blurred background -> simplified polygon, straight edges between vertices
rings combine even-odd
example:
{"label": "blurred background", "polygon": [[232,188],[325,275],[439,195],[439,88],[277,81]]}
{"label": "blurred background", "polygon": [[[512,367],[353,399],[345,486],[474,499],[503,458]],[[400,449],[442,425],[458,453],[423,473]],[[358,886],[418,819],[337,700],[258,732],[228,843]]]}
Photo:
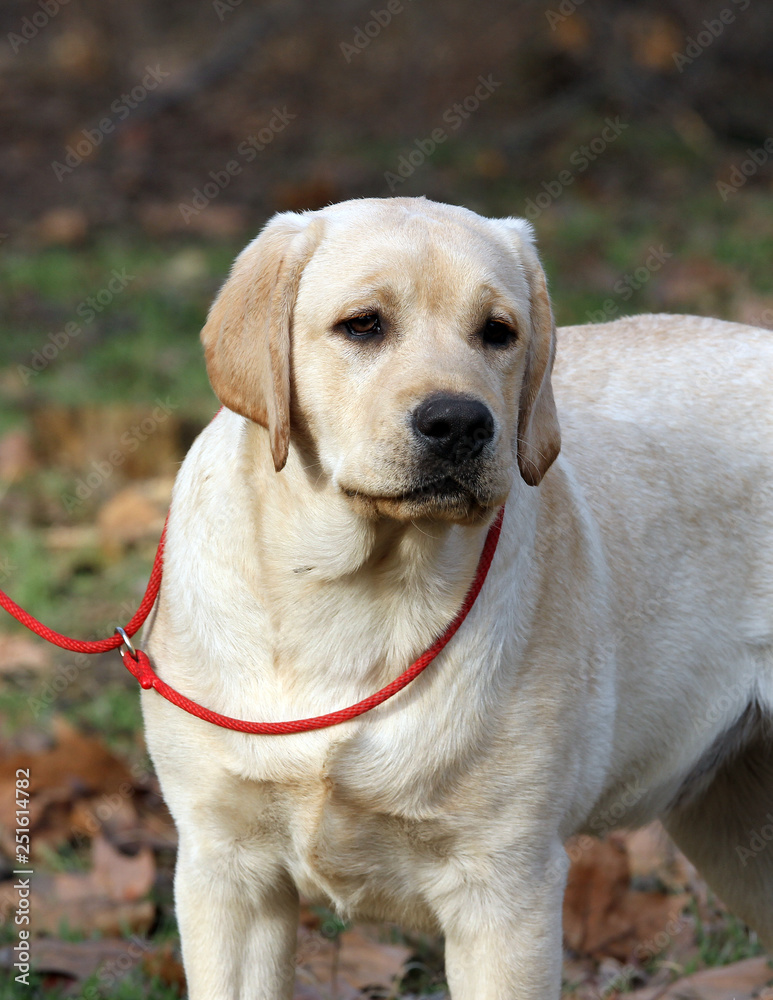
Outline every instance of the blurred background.
{"label": "blurred background", "polygon": [[[236,253],[274,211],[312,209],[352,196],[425,195],[492,215],[526,215],[535,225],[560,324],[600,321],[639,311],[693,312],[773,327],[773,7],[759,0],[482,2],[399,0],[292,1],[5,0],[0,12],[0,587],[53,627],[82,637],[106,635],[130,617],[142,596],[178,462],[217,406],[207,382],[197,335],[209,304]],[[0,996],[177,997],[183,988],[170,895],[175,836],[144,752],[136,689],[115,654],[88,660],[45,646],[4,615],[0,621],[0,919]],[[576,844],[567,910],[566,996],[682,996],[669,982],[691,976],[694,997],[759,997],[773,976],[753,935],[730,916],[657,829]],[[298,997],[340,997],[443,996],[440,943],[391,928],[346,928],[326,911],[303,909]],[[31,986],[15,982],[15,778],[17,767],[31,769],[31,841],[35,880]]]}

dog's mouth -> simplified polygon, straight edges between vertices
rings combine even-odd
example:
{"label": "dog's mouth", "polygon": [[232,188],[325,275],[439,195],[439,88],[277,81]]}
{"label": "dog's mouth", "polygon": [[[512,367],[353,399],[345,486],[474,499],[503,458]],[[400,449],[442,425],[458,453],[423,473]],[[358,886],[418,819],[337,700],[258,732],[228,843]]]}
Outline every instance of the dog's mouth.
{"label": "dog's mouth", "polygon": [[370,512],[406,520],[424,516],[464,522],[475,521],[487,514],[498,501],[478,482],[468,482],[449,475],[445,475],[435,478],[423,478],[412,484],[406,490],[395,493],[374,493],[342,486],[342,492],[354,503],[368,508]]}
{"label": "dog's mouth", "polygon": [[392,499],[407,502],[423,502],[443,503],[456,502],[467,499],[475,493],[469,487],[451,476],[445,476],[439,479],[423,481],[401,494],[396,495]]}

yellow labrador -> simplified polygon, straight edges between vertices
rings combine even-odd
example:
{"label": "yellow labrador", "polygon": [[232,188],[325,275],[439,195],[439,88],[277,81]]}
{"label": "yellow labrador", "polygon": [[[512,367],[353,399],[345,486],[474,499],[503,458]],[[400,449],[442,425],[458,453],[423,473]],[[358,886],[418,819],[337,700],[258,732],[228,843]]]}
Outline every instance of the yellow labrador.
{"label": "yellow labrador", "polygon": [[148,691],[142,696],[149,747],[180,835],[176,899],[191,1000],[283,1000],[291,997],[299,893],[350,916],[442,931],[453,1000],[548,1000],[559,997],[566,837],[660,818],[724,899],[773,946],[773,336],[762,329],[688,316],[644,316],[560,331],[554,371],[555,333],[548,293],[528,222],[492,219],[422,199],[354,200],[315,212],[278,214],[238,258],[202,330],[209,375],[224,408],[193,446],[179,474],[172,503],[164,583],[147,647],[161,677],[201,704],[231,716],[270,722],[307,717],[351,705],[396,677],[452,620],[473,577],[489,523],[507,500],[501,540],[483,590],[460,631],[432,666],[393,700],[353,721],[317,732],[277,736],[240,735],[194,718]]}

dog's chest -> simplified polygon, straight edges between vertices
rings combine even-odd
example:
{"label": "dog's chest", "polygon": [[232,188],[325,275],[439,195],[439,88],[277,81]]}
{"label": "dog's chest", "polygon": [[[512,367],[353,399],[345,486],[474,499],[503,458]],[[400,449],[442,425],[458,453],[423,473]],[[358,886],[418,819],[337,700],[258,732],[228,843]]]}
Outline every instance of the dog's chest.
{"label": "dog's chest", "polygon": [[[452,861],[458,835],[454,818],[443,809],[416,808],[423,793],[409,794],[395,775],[394,782],[383,771],[376,780],[353,764],[346,775],[325,763],[313,775],[307,769],[302,779],[261,783],[255,812],[271,824],[271,838],[300,893],[311,901],[333,906],[344,915],[409,923],[418,927],[434,928],[434,920],[426,901],[428,887]],[[255,851],[264,850],[260,835],[255,842]]]}
{"label": "dog's chest", "polygon": [[304,816],[296,826],[294,877],[301,892],[311,898],[322,896],[330,900],[343,912],[370,918],[409,922],[419,926],[432,926],[432,918],[425,904],[424,882],[430,875],[446,866],[452,853],[455,838],[449,824],[442,818],[420,819],[396,812],[389,813],[360,808],[348,801],[334,787],[326,794],[312,826]]}

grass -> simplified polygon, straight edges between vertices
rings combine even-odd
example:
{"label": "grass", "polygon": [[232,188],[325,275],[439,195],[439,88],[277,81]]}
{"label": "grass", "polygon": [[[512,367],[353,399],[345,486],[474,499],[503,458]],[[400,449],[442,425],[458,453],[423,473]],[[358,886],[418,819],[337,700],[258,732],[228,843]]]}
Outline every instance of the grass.
{"label": "grass", "polygon": [[23,410],[33,405],[128,402],[146,404],[170,395],[192,412],[210,411],[213,403],[202,362],[198,334],[210,300],[226,273],[235,248],[227,247],[199,251],[183,247],[162,248],[151,242],[122,243],[103,239],[75,253],[52,247],[30,257],[8,251],[0,264],[0,295],[7,306],[0,341],[0,366],[6,391],[0,403],[0,429],[18,422]]}
{"label": "grass", "polygon": [[[176,988],[165,984],[157,977],[149,977],[140,969],[135,969],[113,982],[107,982],[96,973],[78,986],[77,996],[83,1000],[179,1000],[180,994]],[[29,975],[29,986],[16,983],[12,974],[0,974],[0,1000],[46,1000],[72,1000],[73,992],[62,986],[54,987],[46,983],[44,977]]]}
{"label": "grass", "polygon": [[744,923],[731,913],[722,913],[719,918],[711,923],[705,922],[701,917],[697,907],[693,901],[691,907],[695,921],[695,941],[698,951],[698,955],[694,962],[696,966],[688,971],[693,972],[699,968],[723,966],[762,955],[764,951],[755,934]]}

